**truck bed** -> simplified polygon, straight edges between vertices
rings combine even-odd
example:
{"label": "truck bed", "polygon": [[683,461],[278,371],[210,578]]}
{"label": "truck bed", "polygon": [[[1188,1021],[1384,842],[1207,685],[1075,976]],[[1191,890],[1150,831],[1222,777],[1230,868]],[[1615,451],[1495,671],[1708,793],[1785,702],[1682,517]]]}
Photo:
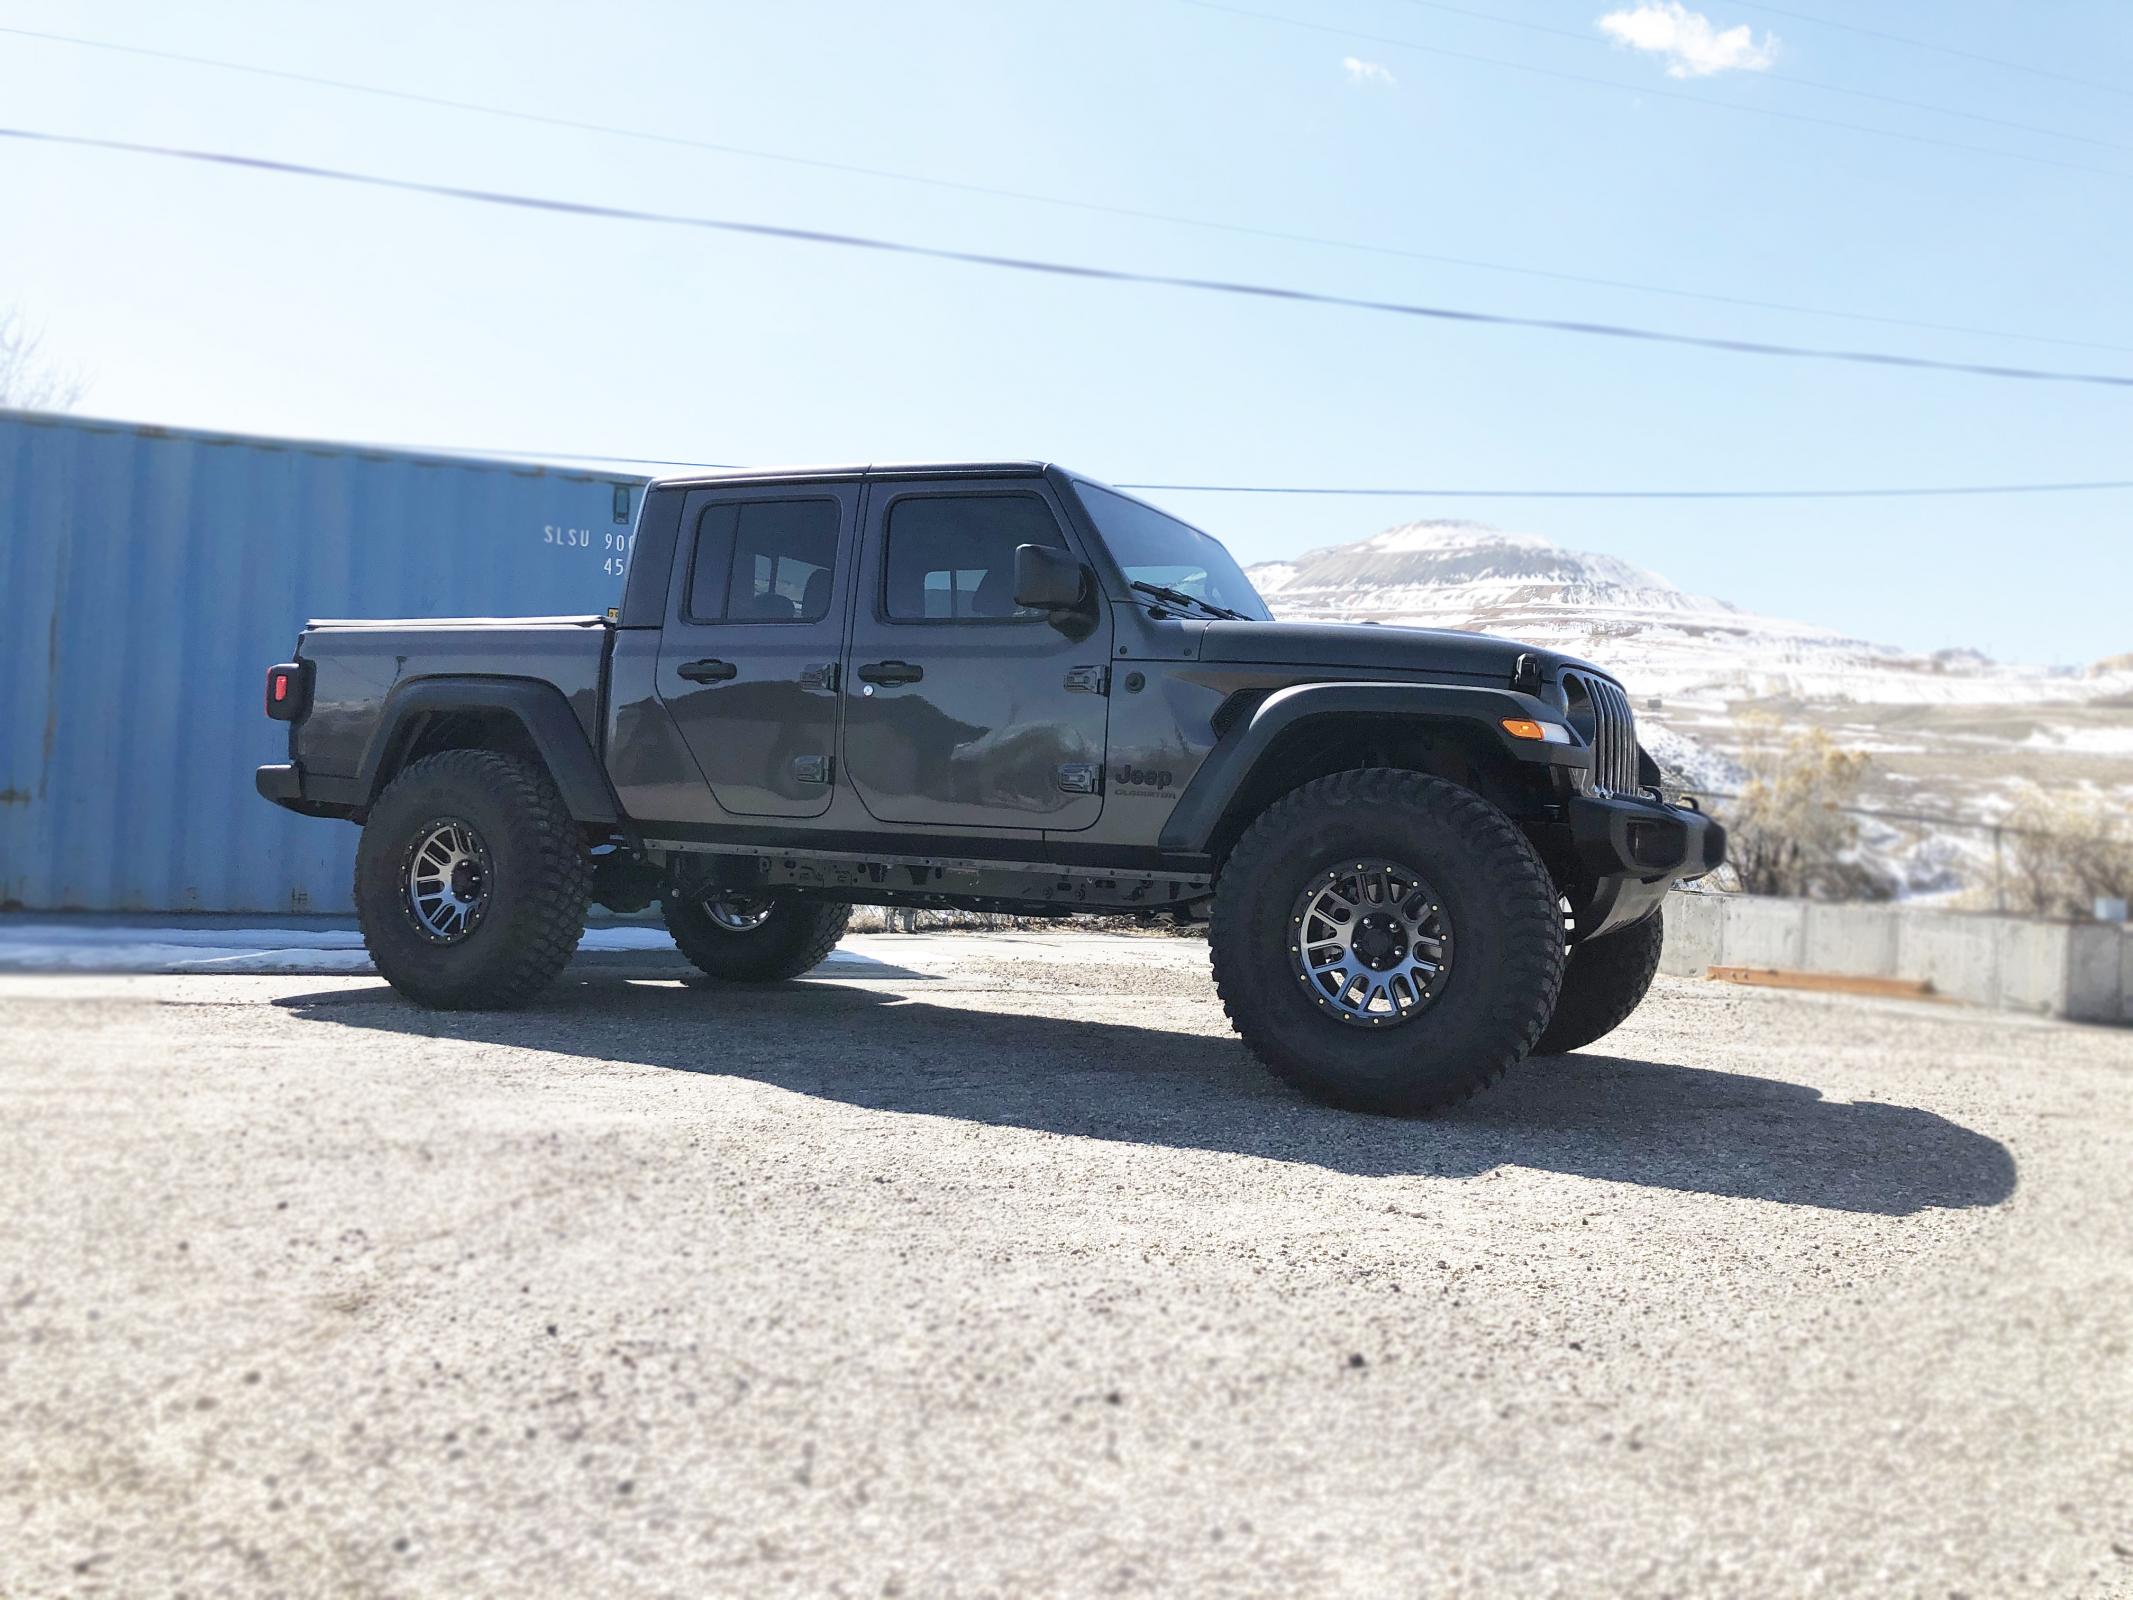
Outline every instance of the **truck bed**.
{"label": "truck bed", "polygon": [[600,694],[614,627],[602,616],[567,617],[313,620],[301,635],[296,659],[312,665],[312,708],[291,755],[309,778],[357,779],[377,754],[371,748],[389,702],[427,680],[478,678],[520,680],[554,690],[597,750],[600,742]]}

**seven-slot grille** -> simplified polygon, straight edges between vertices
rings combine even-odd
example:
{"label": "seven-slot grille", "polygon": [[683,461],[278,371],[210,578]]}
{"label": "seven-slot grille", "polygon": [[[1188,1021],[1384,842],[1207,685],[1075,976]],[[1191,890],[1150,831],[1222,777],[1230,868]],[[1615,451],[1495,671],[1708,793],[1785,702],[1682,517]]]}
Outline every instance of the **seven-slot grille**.
{"label": "seven-slot grille", "polygon": [[1633,712],[1625,691],[1605,678],[1581,674],[1577,677],[1589,696],[1593,719],[1592,738],[1594,757],[1593,783],[1596,789],[1607,794],[1633,796],[1639,793],[1637,748]]}

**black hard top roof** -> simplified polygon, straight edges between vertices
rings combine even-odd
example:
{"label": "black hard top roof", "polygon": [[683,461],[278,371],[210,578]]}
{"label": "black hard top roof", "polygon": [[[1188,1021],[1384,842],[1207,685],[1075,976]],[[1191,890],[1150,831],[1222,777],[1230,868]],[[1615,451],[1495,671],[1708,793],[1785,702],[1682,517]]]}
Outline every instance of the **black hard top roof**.
{"label": "black hard top roof", "polygon": [[884,463],[750,468],[712,470],[661,477],[651,487],[710,486],[740,482],[773,482],[962,477],[967,478],[1004,478],[1040,476],[1057,466],[1041,460]]}

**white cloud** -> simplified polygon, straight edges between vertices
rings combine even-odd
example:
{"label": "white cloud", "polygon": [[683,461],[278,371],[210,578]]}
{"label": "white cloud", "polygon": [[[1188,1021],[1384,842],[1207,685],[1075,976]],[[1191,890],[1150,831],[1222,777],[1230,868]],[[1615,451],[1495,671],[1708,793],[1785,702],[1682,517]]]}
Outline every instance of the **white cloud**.
{"label": "white cloud", "polygon": [[1384,65],[1352,56],[1343,57],[1342,64],[1350,82],[1359,85],[1392,86],[1398,81]]}
{"label": "white cloud", "polygon": [[1665,56],[1667,75],[1677,78],[1703,77],[1727,71],[1763,71],[1777,60],[1781,41],[1767,30],[1759,44],[1747,23],[1720,31],[1705,15],[1689,10],[1678,0],[1645,0],[1633,8],[1606,13],[1596,24],[1607,35],[1630,48]]}

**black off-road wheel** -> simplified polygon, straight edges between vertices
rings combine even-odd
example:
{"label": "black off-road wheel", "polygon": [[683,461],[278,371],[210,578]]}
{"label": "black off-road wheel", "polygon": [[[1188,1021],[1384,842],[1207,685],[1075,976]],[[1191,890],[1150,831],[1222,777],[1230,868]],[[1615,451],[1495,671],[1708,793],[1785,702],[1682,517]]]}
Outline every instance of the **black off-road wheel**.
{"label": "black off-road wheel", "polygon": [[358,846],[353,895],[366,946],[381,975],[410,1000],[437,1009],[517,1009],[532,1002],[558,977],[579,942],[588,902],[591,872],[578,830],[546,770],[524,759],[485,750],[453,750],[423,758],[402,770],[371,809]]}
{"label": "black off-road wheel", "polygon": [[847,904],[724,893],[697,898],[668,897],[661,903],[664,920],[682,954],[708,976],[727,981],[769,983],[794,979],[819,965],[844,935],[852,909]]}
{"label": "black off-road wheel", "polygon": [[1533,1049],[1536,1055],[1562,1054],[1594,1042],[1612,1032],[1636,1010],[1650,988],[1659,963],[1664,938],[1663,913],[1655,911],[1641,921],[1570,948],[1554,1016]]}
{"label": "black off-road wheel", "polygon": [[1555,1010],[1565,955],[1556,888],[1527,839],[1499,809],[1470,791],[1426,775],[1368,768],[1314,780],[1273,804],[1242,837],[1218,877],[1210,940],[1216,986],[1231,1021],[1248,1046],[1276,1076],[1317,1100],[1347,1109],[1416,1116],[1458,1103],[1494,1081],[1529,1052]]}

